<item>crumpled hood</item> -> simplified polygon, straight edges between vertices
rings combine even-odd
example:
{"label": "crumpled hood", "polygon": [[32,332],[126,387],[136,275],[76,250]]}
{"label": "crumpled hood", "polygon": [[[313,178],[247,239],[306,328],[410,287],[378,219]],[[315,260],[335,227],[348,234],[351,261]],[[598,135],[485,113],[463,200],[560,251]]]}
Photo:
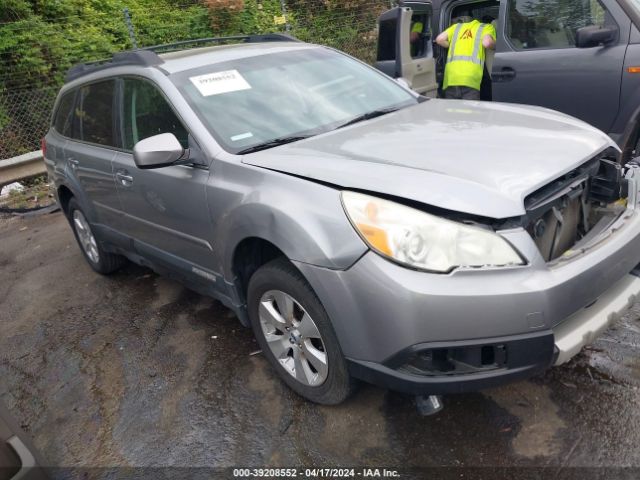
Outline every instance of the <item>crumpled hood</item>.
{"label": "crumpled hood", "polygon": [[302,141],[245,156],[243,162],[249,164],[332,184],[348,189],[358,189],[401,197],[450,210],[499,219],[525,214],[524,200],[527,195],[588,160],[608,146],[616,146],[607,135],[579,120],[547,109],[498,103],[438,100],[430,101],[368,121]]}

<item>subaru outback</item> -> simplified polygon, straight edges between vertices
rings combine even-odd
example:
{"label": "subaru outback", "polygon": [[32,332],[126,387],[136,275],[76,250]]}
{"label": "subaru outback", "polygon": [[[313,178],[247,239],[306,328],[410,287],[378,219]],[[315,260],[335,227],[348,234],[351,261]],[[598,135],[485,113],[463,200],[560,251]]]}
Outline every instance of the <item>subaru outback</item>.
{"label": "subaru outback", "polygon": [[62,207],[89,266],[102,275],[116,271],[127,259],[177,279],[190,288],[224,302],[253,331],[266,358],[286,384],[309,401],[334,405],[348,397],[357,379],[414,395],[437,395],[481,389],[531,376],[568,360],[623,313],[640,292],[640,281],[634,269],[640,260],[639,166],[616,163],[617,148],[609,136],[581,121],[546,109],[505,104],[426,99],[371,67],[340,52],[277,35],[205,40],[118,53],[107,61],[72,67],[56,101],[49,131],[43,141],[44,157]]}

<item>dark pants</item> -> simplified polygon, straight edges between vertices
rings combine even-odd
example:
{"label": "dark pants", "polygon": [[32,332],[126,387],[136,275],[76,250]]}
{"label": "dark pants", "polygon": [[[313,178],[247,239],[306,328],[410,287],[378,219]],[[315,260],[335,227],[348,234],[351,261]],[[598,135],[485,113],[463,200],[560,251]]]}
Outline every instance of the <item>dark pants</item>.
{"label": "dark pants", "polygon": [[444,92],[444,97],[448,99],[478,100],[480,100],[480,91],[469,87],[461,86],[453,86],[447,88]]}

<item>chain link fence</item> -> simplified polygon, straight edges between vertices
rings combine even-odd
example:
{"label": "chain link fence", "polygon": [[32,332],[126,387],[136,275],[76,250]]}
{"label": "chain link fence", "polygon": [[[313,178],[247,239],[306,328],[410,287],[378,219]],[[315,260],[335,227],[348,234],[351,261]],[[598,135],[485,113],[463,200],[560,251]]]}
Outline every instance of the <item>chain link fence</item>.
{"label": "chain link fence", "polygon": [[44,135],[48,127],[51,112],[59,87],[55,85],[34,89],[21,89],[0,93],[0,113],[5,118],[0,118],[0,159],[8,158],[39,149],[40,140]]}
{"label": "chain link fence", "polygon": [[[333,9],[326,5],[331,2],[317,0],[291,0],[285,4],[286,17],[280,12],[273,16],[273,22],[263,22],[260,30],[252,33],[264,33],[268,31],[287,31],[292,35],[304,41],[330,46],[346,52],[368,63],[374,61],[377,33],[377,16],[392,5],[389,0],[364,0],[347,2]],[[0,84],[0,159],[8,158],[39,149],[40,140],[47,131],[52,107],[61,84],[60,81],[46,79],[37,86],[29,86],[29,80],[14,76],[10,85],[6,81],[4,90]],[[172,36],[171,41],[186,40],[204,36],[219,36],[222,32],[216,30],[216,21],[211,21],[209,31],[203,32],[201,28],[195,33],[188,24],[172,24],[172,31],[183,32],[178,37]],[[154,39],[145,38],[144,29],[136,27],[136,16],[132,15],[131,22],[139,47],[154,44]],[[73,63],[86,61],[82,52],[72,56]],[[113,12],[122,18],[120,27],[127,32],[127,25],[121,12]],[[232,14],[245,16],[253,14],[245,8]],[[254,12],[270,19],[272,12]],[[11,66],[4,65],[6,75],[11,76]]]}

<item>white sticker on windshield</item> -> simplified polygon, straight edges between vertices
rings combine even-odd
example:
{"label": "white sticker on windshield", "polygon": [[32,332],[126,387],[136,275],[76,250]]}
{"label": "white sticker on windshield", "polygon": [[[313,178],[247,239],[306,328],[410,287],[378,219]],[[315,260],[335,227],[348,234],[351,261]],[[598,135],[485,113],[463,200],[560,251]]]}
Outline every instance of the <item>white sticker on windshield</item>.
{"label": "white sticker on windshield", "polygon": [[231,137],[231,141],[235,142],[238,141],[250,138],[254,137],[252,136],[254,135],[250,132],[246,132],[248,133],[245,133],[234,136]]}
{"label": "white sticker on windshield", "polygon": [[227,71],[202,75],[194,77],[190,77],[190,81],[194,84],[202,96],[209,96],[238,91],[251,89],[250,85],[241,75],[237,70],[231,70]]}

